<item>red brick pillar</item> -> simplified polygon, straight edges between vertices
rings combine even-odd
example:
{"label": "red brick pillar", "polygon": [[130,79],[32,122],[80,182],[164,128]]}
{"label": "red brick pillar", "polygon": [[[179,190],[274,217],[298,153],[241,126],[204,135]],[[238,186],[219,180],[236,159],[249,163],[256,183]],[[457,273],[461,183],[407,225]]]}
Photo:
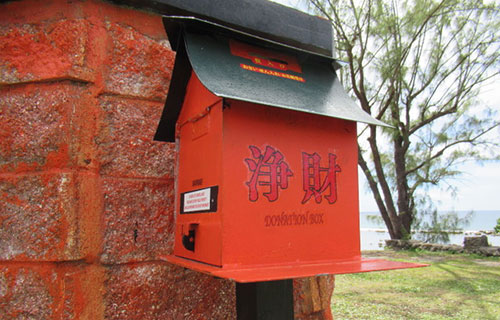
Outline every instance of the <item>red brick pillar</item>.
{"label": "red brick pillar", "polygon": [[294,280],[294,311],[295,319],[306,320],[333,320],[333,316],[331,310],[331,300],[335,285],[335,277],[331,274],[322,276],[298,279]]}
{"label": "red brick pillar", "polygon": [[[235,317],[234,283],[175,267],[159,260],[159,256],[171,254],[173,241],[173,207],[174,149],[172,144],[151,141],[166,97],[174,59],[159,16],[97,0],[78,1],[50,0],[44,1],[27,0],[0,3],[0,319],[32,318],[39,319],[230,319]],[[297,293],[304,292],[304,281],[295,281]],[[307,295],[296,294],[299,302]]]}

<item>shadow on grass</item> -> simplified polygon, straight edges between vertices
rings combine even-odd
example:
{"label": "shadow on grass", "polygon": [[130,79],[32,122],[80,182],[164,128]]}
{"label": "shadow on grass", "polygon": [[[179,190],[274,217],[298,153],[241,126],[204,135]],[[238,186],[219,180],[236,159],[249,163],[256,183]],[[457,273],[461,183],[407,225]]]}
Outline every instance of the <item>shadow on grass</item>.
{"label": "shadow on grass", "polygon": [[[441,281],[442,287],[444,289],[454,291],[460,293],[462,297],[464,303],[469,301],[474,303],[476,305],[482,310],[481,319],[498,319],[498,315],[494,315],[489,312],[486,304],[491,302],[483,298],[489,293],[484,290],[478,290],[475,284],[479,280],[472,278],[463,276],[452,270],[452,268],[444,264],[439,263],[435,265],[435,267],[451,275],[455,279],[451,280],[445,280]],[[498,277],[498,275],[490,272],[490,276]],[[483,278],[485,273],[482,273]],[[496,280],[490,279],[494,281]]]}
{"label": "shadow on grass", "polygon": [[429,263],[431,267],[347,275],[343,278],[339,276],[336,289],[333,296],[333,302],[337,301],[333,313],[344,319],[351,319],[416,320],[426,319],[443,320],[447,319],[500,320],[500,263],[500,259],[481,258],[479,262],[475,261],[478,257],[468,255],[435,253],[414,251],[393,252],[389,251],[381,252],[367,252],[365,256],[399,261]]}

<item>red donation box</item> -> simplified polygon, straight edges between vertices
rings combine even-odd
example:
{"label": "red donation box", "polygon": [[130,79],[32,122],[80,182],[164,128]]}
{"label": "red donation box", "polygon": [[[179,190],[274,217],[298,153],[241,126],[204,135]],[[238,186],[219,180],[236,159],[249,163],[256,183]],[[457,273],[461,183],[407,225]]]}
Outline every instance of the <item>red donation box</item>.
{"label": "red donation box", "polygon": [[361,257],[358,195],[357,148],[357,122],[384,125],[360,109],[343,90],[336,74],[337,63],[334,59],[270,42],[192,18],[174,18],[178,23],[177,56],[168,97],[156,139],[176,142],[178,151],[176,185],[175,214],[176,220],[174,253],[167,258],[170,262],[215,276],[242,282],[256,282],[328,274],[351,273],[413,267],[421,265],[381,260],[366,260]]}

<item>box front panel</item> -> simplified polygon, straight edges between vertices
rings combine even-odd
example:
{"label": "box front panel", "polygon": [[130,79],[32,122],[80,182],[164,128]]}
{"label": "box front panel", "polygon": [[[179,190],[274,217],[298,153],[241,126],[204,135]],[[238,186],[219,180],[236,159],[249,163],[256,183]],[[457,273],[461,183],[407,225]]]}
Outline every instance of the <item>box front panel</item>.
{"label": "box front panel", "polygon": [[224,206],[223,219],[223,264],[289,264],[350,259],[360,255],[357,165],[356,123],[342,120],[231,100],[230,107],[224,111],[223,162],[225,191],[223,195]]}

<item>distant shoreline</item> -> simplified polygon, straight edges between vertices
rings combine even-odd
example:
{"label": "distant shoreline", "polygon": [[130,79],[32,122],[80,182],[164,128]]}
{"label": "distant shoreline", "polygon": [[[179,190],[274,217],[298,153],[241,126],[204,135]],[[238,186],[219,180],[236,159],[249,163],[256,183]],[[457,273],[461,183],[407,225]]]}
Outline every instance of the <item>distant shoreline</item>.
{"label": "distant shoreline", "polygon": [[[390,236],[388,232],[385,228],[367,228],[361,227],[360,232],[361,250],[382,250],[385,246],[385,240],[389,240]],[[464,237],[471,236],[477,236],[486,235],[491,246],[500,246],[500,234],[494,234],[492,230],[491,231],[471,230],[465,230],[460,232],[455,232],[449,233],[449,242],[446,244],[452,244],[463,245]],[[413,232],[412,239],[414,236],[418,236],[419,232]]]}
{"label": "distant shoreline", "polygon": [[[500,233],[496,233],[492,230],[446,230],[444,231],[450,234],[455,234],[476,235],[481,235],[483,234],[495,236],[500,236]],[[365,228],[361,227],[359,231],[374,232],[378,232],[383,233],[388,232],[387,229],[381,228]],[[435,233],[435,232],[428,230],[416,230],[411,233]]]}
{"label": "distant shoreline", "polygon": [[[457,233],[460,234],[464,233],[471,234],[481,233],[486,234],[492,234],[497,222],[497,219],[500,219],[500,210],[483,210],[474,212],[468,224],[461,227],[463,231]],[[378,229],[387,230],[379,212],[370,212],[366,211],[360,213],[360,227],[363,229]],[[463,211],[455,211],[455,212],[459,218],[464,218],[470,211],[461,210]],[[439,214],[443,215],[449,213],[449,211],[440,211]],[[449,232],[452,234],[456,232]]]}

